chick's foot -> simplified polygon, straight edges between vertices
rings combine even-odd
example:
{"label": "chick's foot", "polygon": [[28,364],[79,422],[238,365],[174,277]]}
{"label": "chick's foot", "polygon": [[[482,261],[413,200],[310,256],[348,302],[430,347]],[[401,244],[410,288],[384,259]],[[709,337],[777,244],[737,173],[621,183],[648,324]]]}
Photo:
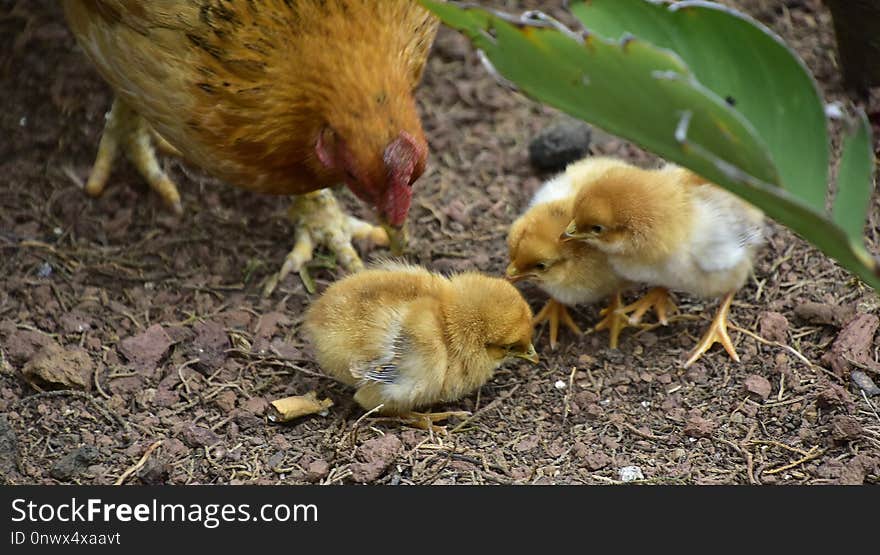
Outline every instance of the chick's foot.
{"label": "chick's foot", "polygon": [[626,314],[625,309],[622,305],[621,293],[618,291],[614,296],[609,306],[601,310],[599,314],[604,318],[594,326],[594,331],[609,330],[609,346],[614,349],[618,348],[619,336],[622,330],[630,325],[630,321]]}
{"label": "chick's foot", "polygon": [[113,163],[119,152],[120,148],[153,190],[157,192],[165,203],[178,215],[183,212],[180,196],[176,186],[160,167],[156,157],[151,139],[155,138],[162,149],[180,155],[177,150],[154,132],[148,123],[121,100],[117,98],[108,114],[104,130],[99,144],[97,156],[85,188],[86,193],[94,197],[100,196],[105,189]]}
{"label": "chick's foot", "polygon": [[727,332],[727,324],[729,309],[735,292],[730,292],[724,297],[711,325],[697,345],[684,365],[685,368],[689,367],[705,353],[716,342],[721,344],[733,360],[737,362],[740,361],[733,344]]}
{"label": "chick's foot", "polygon": [[548,321],[550,325],[550,340],[551,350],[556,348],[558,332],[560,320],[576,335],[581,335],[582,331],[575,323],[571,317],[565,305],[556,300],[551,298],[533,319],[533,326]]}
{"label": "chick's foot", "polygon": [[632,313],[629,317],[629,323],[633,325],[639,324],[645,313],[652,308],[657,316],[659,324],[668,325],[668,315],[677,311],[677,308],[671,299],[668,288],[660,287],[656,287],[651,289],[640,299],[622,308],[622,312],[629,314]]}
{"label": "chick's foot", "polygon": [[427,431],[430,430],[435,432],[446,433],[445,427],[435,425],[436,423],[445,421],[452,417],[465,418],[472,414],[466,411],[449,411],[447,412],[424,413],[420,412],[410,412],[399,417],[401,421],[406,425]]}
{"label": "chick's foot", "polygon": [[384,229],[348,215],[342,212],[330,189],[323,189],[314,192],[296,196],[289,209],[289,216],[295,227],[296,241],[294,246],[287,256],[279,272],[271,277],[266,284],[263,291],[263,296],[269,296],[283,279],[291,272],[299,272],[305,264],[312,260],[314,248],[318,245],[325,245],[336,255],[338,263],[347,271],[354,272],[363,268],[363,263],[351,243],[353,239],[369,239],[374,244],[384,246],[389,244],[389,236]]}

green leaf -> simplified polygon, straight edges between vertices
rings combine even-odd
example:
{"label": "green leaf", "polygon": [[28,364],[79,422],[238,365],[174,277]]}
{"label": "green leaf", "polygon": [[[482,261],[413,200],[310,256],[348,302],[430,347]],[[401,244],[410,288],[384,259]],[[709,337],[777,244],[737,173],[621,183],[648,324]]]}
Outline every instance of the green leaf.
{"label": "green leaf", "polygon": [[676,131],[686,120],[691,144],[697,144],[717,157],[769,183],[779,184],[779,177],[765,146],[749,123],[738,113],[696,81],[678,57],[639,40],[611,42],[590,35],[581,43],[551,26],[513,25],[484,10],[425,0],[424,4],[434,10],[447,24],[466,33],[505,78],[514,82],[523,92],[615,134],[631,138],[635,129],[639,131],[636,141],[647,149],[662,155],[687,155],[686,148],[674,141]]}
{"label": "green leaf", "polygon": [[656,46],[674,51],[684,61],[700,83],[722,98],[733,101],[736,110],[746,118],[766,144],[781,177],[782,185],[816,210],[824,213],[829,167],[829,144],[823,104],[817,85],[799,58],[770,30],[747,16],[718,4],[688,1],[673,4],[633,0],[573,0],[570,8],[589,31],[610,39],[617,39],[629,33]]}
{"label": "green leaf", "polygon": [[[817,207],[815,197],[797,195],[801,188],[781,188],[782,180],[765,142],[751,122],[712,91],[699,82],[677,54],[638,39],[613,41],[595,35],[577,36],[554,21],[523,21],[475,7],[419,0],[448,25],[466,34],[502,77],[515,85],[525,94],[633,142],[666,159],[687,167],[758,206],[770,217],[791,228],[875,288],[880,290],[880,270],[862,244],[828,218],[823,203]],[[820,136],[827,137],[823,125]],[[788,153],[800,161],[804,157]],[[826,166],[820,174],[828,175]]]}
{"label": "green leaf", "polygon": [[870,124],[863,110],[859,110],[857,119],[849,132],[844,139],[837,177],[837,190],[833,205],[833,217],[835,222],[842,227],[853,241],[861,242],[873,185],[873,174],[874,159],[870,137]]}

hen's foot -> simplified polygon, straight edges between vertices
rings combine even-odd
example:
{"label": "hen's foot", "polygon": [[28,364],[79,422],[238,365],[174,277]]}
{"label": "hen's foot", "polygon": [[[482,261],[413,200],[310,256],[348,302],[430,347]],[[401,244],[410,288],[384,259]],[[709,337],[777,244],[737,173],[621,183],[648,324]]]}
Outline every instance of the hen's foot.
{"label": "hen's foot", "polygon": [[626,314],[625,309],[622,305],[621,293],[618,291],[613,297],[607,308],[601,310],[599,314],[604,318],[594,326],[594,331],[609,330],[609,346],[614,349],[618,348],[619,340],[619,336],[622,330],[630,325],[630,321]]}
{"label": "hen's foot", "polygon": [[[175,213],[179,214],[183,212],[180,196],[176,186],[159,166],[150,138],[156,136],[148,123],[121,100],[117,98],[108,114],[104,130],[99,144],[97,156],[85,188],[86,193],[94,197],[100,196],[104,191],[113,163],[119,152],[120,148],[151,187]],[[159,136],[161,149],[172,151],[178,155],[181,153]]]}
{"label": "hen's foot", "polygon": [[551,298],[533,319],[533,326],[541,323],[545,321],[549,321],[550,327],[550,340],[551,350],[556,348],[558,332],[560,320],[576,335],[581,335],[582,331],[575,323],[571,317],[565,305]]}
{"label": "hen's foot", "polygon": [[690,356],[684,365],[687,368],[702,356],[716,342],[721,344],[733,360],[737,362],[740,361],[733,344],[727,332],[727,322],[730,308],[734,294],[734,292],[730,292],[724,297],[714,318],[710,326],[692,352]]}
{"label": "hen's foot", "polygon": [[633,325],[640,323],[645,313],[652,308],[657,316],[659,323],[663,325],[668,325],[668,315],[677,311],[677,307],[673,303],[669,294],[669,290],[663,287],[656,287],[651,289],[640,299],[622,308],[621,311],[628,314],[631,313],[629,317],[629,323]]}
{"label": "hen's foot", "polygon": [[315,245],[323,245],[329,248],[336,256],[338,262],[346,271],[353,272],[363,268],[363,263],[351,243],[352,239],[368,239],[374,244],[384,246],[389,244],[388,233],[383,229],[343,213],[331,191],[326,188],[318,191],[296,196],[289,209],[289,216],[296,230],[296,241],[294,247],[287,256],[279,272],[271,277],[266,284],[263,291],[263,296],[269,296],[283,279],[291,272],[299,272],[305,264],[312,260]]}

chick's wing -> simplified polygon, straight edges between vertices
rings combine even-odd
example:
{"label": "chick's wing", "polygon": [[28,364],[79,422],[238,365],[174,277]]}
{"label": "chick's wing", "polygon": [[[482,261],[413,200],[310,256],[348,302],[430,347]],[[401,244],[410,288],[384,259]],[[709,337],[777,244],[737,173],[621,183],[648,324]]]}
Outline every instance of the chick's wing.
{"label": "chick's wing", "polygon": [[361,386],[372,383],[380,385],[387,396],[396,400],[427,396],[439,386],[447,360],[447,350],[442,338],[439,304],[435,299],[422,298],[395,309],[388,309],[380,319],[383,330],[379,339],[378,354],[371,358],[354,362],[349,370]]}

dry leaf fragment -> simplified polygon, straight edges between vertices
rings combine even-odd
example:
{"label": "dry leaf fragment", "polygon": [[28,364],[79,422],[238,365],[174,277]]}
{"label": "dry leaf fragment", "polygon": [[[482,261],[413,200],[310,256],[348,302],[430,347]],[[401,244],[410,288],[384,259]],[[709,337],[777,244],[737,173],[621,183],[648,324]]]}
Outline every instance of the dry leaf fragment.
{"label": "dry leaf fragment", "polygon": [[333,401],[329,398],[318,401],[316,392],[312,391],[302,396],[292,396],[276,400],[271,402],[268,412],[268,417],[271,422],[286,422],[304,416],[322,412],[334,405]]}

